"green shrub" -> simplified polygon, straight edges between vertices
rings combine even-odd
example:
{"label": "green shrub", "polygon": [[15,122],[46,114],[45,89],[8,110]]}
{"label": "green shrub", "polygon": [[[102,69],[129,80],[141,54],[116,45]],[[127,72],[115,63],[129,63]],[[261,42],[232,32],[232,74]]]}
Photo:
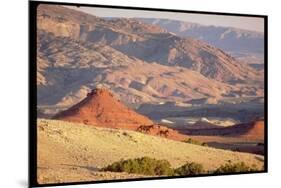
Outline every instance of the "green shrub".
{"label": "green shrub", "polygon": [[197,145],[206,146],[208,146],[206,142],[205,144],[203,141],[203,143],[199,141],[195,140],[191,138],[189,138],[183,142],[193,144]]}
{"label": "green shrub", "polygon": [[174,174],[173,170],[171,167],[170,163],[166,160],[158,160],[151,158],[147,157],[144,157],[140,158],[132,159],[117,161],[119,162],[115,162],[112,164],[100,170],[104,171],[123,172],[139,174],[148,175],[166,175],[170,176]]}
{"label": "green shrub", "polygon": [[258,171],[257,167],[254,164],[252,167],[248,166],[243,162],[237,163],[233,163],[233,164],[230,162],[224,165],[222,165],[213,172],[214,174],[229,173],[243,172]]}
{"label": "green shrub", "polygon": [[208,173],[213,174],[234,173],[243,172],[258,171],[258,168],[254,165],[248,166],[243,162],[233,163],[229,160],[227,164],[222,165],[214,171],[205,171],[202,164],[197,163],[193,162],[188,162],[179,168],[173,169],[170,164],[167,160],[159,160],[147,157],[141,157],[143,158],[130,159],[118,161],[111,164],[100,170],[102,171],[123,172],[146,175],[171,176],[179,175],[178,176],[198,175]]}
{"label": "green shrub", "polygon": [[200,145],[207,147],[208,147],[208,144],[204,142]]}
{"label": "green shrub", "polygon": [[175,170],[175,174],[178,175],[183,175],[181,176],[190,175],[196,175],[204,173],[204,170],[202,164],[191,162],[187,162],[187,163],[180,167],[176,169]]}

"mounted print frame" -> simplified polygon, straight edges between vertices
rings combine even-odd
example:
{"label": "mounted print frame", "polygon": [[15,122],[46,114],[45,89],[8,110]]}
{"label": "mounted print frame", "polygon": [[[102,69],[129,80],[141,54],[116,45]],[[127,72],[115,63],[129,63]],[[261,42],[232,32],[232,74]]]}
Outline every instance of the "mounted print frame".
{"label": "mounted print frame", "polygon": [[267,16],[244,14],[116,6],[72,3],[29,1],[29,186],[33,187],[147,180],[259,173],[268,172],[267,65],[267,27]]}

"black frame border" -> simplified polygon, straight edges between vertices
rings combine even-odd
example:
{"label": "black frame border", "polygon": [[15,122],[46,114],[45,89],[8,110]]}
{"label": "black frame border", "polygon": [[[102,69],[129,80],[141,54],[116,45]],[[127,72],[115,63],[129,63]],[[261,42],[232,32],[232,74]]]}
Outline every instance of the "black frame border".
{"label": "black frame border", "polygon": [[[119,6],[111,5],[89,4],[77,3],[61,2],[39,1],[29,1],[28,18],[29,19],[28,30],[28,37],[29,45],[28,43],[29,55],[28,64],[29,78],[28,76],[29,84],[28,92],[29,90],[28,124],[28,187],[35,187],[58,186],[72,185],[95,184],[101,183],[124,182],[154,180],[174,179],[196,177],[207,177],[231,175],[240,175],[247,174],[268,173],[268,16],[266,15],[247,14],[235,13],[213,12],[203,11],[187,10],[169,9],[155,8],[139,7]],[[36,21],[37,15],[37,7],[39,4],[60,5],[95,7],[105,8],[139,10],[169,12],[187,13],[202,14],[215,15],[234,16],[264,18],[264,100],[264,121],[265,125],[264,134],[264,171],[234,173],[214,174],[207,174],[187,176],[175,176],[143,178],[126,179],[108,180],[73,182],[61,183],[39,184],[37,181],[37,126],[35,126],[37,123],[37,95],[36,74],[37,66],[36,68],[37,45],[37,25]]]}

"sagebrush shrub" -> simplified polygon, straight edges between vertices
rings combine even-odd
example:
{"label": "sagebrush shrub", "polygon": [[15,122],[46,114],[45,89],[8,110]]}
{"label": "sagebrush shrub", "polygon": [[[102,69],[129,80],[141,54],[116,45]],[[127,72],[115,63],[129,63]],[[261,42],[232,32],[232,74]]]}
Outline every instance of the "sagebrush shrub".
{"label": "sagebrush shrub", "polygon": [[170,163],[166,160],[158,160],[151,158],[147,157],[144,157],[140,158],[124,160],[123,160],[116,162],[102,169],[102,171],[124,172],[139,174],[148,175],[173,175],[173,170],[171,167]]}
{"label": "sagebrush shrub", "polygon": [[203,165],[198,163],[191,162],[187,162],[187,163],[180,167],[174,170],[175,174],[175,175],[179,175],[183,176],[188,175],[196,175],[204,173]]}
{"label": "sagebrush shrub", "polygon": [[206,146],[208,146],[208,144],[203,142],[203,143],[199,141],[195,140],[191,138],[189,138],[183,142],[193,144],[197,145]]}
{"label": "sagebrush shrub", "polygon": [[228,173],[243,172],[258,171],[258,168],[254,165],[248,166],[243,162],[233,163],[229,160],[227,164],[222,165],[215,170],[211,171],[205,171],[202,164],[193,162],[188,162],[181,166],[175,169],[171,168],[170,163],[166,160],[158,160],[153,158],[147,157],[141,157],[141,158],[122,160],[113,163],[101,169],[101,171],[124,172],[138,174],[146,175],[169,176],[180,176],[197,175],[209,173],[210,174],[219,174]]}
{"label": "sagebrush shrub", "polygon": [[244,162],[234,163],[228,162],[230,163],[228,163],[224,165],[222,165],[213,172],[214,174],[229,173],[243,172],[258,171],[257,167],[255,165],[251,166],[252,167],[246,165]]}

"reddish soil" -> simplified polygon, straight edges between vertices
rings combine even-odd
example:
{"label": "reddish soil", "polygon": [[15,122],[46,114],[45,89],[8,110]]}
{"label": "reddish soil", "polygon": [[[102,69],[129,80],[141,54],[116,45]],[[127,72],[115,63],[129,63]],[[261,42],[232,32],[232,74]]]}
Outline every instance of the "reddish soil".
{"label": "reddish soil", "polygon": [[201,129],[197,129],[190,130],[192,129],[179,130],[179,132],[187,135],[191,138],[198,141],[206,143],[211,147],[236,151],[245,152],[264,155],[264,120],[259,120],[248,123],[239,124],[228,127],[216,128]]}
{"label": "reddish soil", "polygon": [[264,138],[264,122],[263,120],[254,121],[254,122],[239,124],[228,127],[218,128],[210,128],[206,129],[194,130],[189,129],[182,131],[186,134],[191,135],[196,135],[215,136],[223,136],[240,137],[247,138],[255,140],[263,140]]}
{"label": "reddish soil", "polygon": [[174,130],[159,125],[155,125],[154,122],[147,117],[139,114],[134,111],[121,103],[119,100],[114,98],[113,94],[106,89],[95,89],[90,93],[88,94],[86,98],[77,104],[66,110],[59,113],[52,118],[55,119],[86,124],[91,125],[102,127],[114,128],[121,129],[125,129],[137,131],[147,134],[164,137],[175,140],[183,140],[187,137],[181,134]]}
{"label": "reddish soil", "polygon": [[259,120],[259,121],[252,122],[248,124],[245,124],[244,127],[245,131],[239,136],[243,137],[257,139],[262,139],[263,141],[264,137],[264,121]]}
{"label": "reddish soil", "polygon": [[66,110],[56,115],[53,119],[67,120],[65,121],[77,122],[92,125],[104,127],[117,128],[122,128],[135,129],[139,125],[149,125],[153,124],[152,120],[146,117],[135,112],[124,105],[117,99],[113,97],[112,93],[105,89],[95,89],[90,93],[88,93],[87,97],[83,100],[77,104]]}

